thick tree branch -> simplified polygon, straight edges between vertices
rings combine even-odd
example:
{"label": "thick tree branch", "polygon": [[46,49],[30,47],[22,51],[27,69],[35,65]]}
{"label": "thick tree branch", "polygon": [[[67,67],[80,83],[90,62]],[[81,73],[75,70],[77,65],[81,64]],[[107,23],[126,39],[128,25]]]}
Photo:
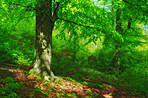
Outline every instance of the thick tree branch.
{"label": "thick tree branch", "polygon": [[91,26],[80,24],[76,22],[68,20],[61,18],[57,17],[59,18],[56,18],[67,22],[72,23],[76,25],[81,26],[88,28],[97,29],[100,31],[103,31],[98,28],[100,27],[97,27],[93,26],[95,27]]}
{"label": "thick tree branch", "polygon": [[53,18],[53,21],[56,21],[57,19],[57,14],[59,6],[60,3],[58,2],[56,2],[56,6],[55,6],[52,18]]}
{"label": "thick tree branch", "polygon": [[147,6],[148,8],[148,5],[141,5],[132,3],[125,0],[122,1],[124,2],[134,6],[141,6],[139,7],[143,6]]}
{"label": "thick tree branch", "polygon": [[[87,15],[81,12],[76,12],[80,15],[84,15],[83,16],[88,18],[94,21],[97,21],[97,19],[94,19],[94,18]],[[101,25],[104,26],[105,26],[105,24],[100,22]],[[96,15],[96,17],[97,17],[97,16]]]}
{"label": "thick tree branch", "polygon": [[57,13],[59,6],[60,3],[58,2],[56,2],[56,5],[54,10],[53,17],[56,17],[57,15]]}

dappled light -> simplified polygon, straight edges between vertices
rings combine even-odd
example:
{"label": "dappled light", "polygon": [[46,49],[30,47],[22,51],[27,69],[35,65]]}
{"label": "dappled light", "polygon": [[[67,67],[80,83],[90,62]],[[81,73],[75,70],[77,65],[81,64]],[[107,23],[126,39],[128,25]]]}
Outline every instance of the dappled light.
{"label": "dappled light", "polygon": [[147,0],[93,0],[26,0],[28,1],[20,0],[0,0],[0,98],[67,98],[147,98],[148,94],[148,78],[147,80],[148,72],[148,35],[147,31],[148,21],[148,17],[147,8],[148,10]]}

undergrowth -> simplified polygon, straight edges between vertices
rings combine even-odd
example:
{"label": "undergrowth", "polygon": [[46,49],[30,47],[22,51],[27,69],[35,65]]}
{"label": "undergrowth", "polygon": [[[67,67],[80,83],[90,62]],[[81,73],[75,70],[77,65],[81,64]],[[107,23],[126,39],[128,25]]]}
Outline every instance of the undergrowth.
{"label": "undergrowth", "polygon": [[2,98],[21,98],[21,96],[17,94],[17,90],[21,87],[22,83],[20,83],[16,82],[13,78],[9,77],[8,77],[4,79],[2,79],[1,78],[0,83],[3,84],[4,87],[1,87],[0,90],[0,95],[4,97]]}

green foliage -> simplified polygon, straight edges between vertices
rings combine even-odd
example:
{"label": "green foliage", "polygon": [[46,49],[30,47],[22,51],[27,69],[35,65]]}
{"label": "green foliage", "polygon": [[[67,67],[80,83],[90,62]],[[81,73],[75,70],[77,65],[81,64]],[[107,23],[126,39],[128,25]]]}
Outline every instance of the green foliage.
{"label": "green foliage", "polygon": [[94,93],[89,89],[85,92],[89,94],[89,98],[93,98],[98,97],[98,94],[96,92]]}
{"label": "green foliage", "polygon": [[[124,84],[128,89],[132,89],[133,91],[133,93],[137,93],[140,92],[144,94],[148,94],[148,89],[146,85],[148,85],[148,79],[146,78],[148,74],[148,68],[147,64],[148,62],[146,58],[148,57],[147,54],[148,51],[146,50],[147,51],[140,50],[142,51],[137,51],[136,55],[134,55],[132,59],[130,57],[129,59],[133,62],[129,63],[132,64],[125,67],[128,67],[123,73],[119,75],[119,80],[121,80],[120,84]],[[146,46],[140,46],[144,48]]]}
{"label": "green foliage", "polygon": [[15,82],[13,78],[8,77],[4,79],[1,79],[0,82],[5,84],[7,86],[0,88],[0,92],[2,96],[4,96],[12,98],[19,97],[17,98],[21,97],[15,92],[20,88],[21,84],[20,84],[16,82]]}
{"label": "green foliage", "polygon": [[[2,56],[0,58],[2,59],[1,62],[7,62],[11,63],[9,62],[16,63],[22,63],[26,65],[28,65],[32,62],[33,58],[34,50],[33,52],[34,48],[33,50],[34,41],[33,37],[34,37],[32,33],[32,30],[30,31],[17,29],[20,28],[25,28],[20,26],[24,25],[24,22],[21,23],[20,23],[16,26],[15,31],[11,30],[6,30],[6,28],[2,28],[0,34],[2,38],[1,40],[0,38],[0,40],[2,44],[0,45],[1,49],[0,47],[0,52]],[[29,25],[27,22],[26,25]],[[26,33],[28,34],[25,34]]]}
{"label": "green foliage", "polygon": [[135,67],[132,67],[127,70],[119,76],[119,79],[121,79],[121,83],[123,83],[128,89],[132,89],[132,90],[135,94],[139,92],[143,93],[142,92],[144,93],[142,94],[148,94],[148,89],[147,87],[148,83],[148,79],[146,78],[148,74],[147,69],[148,71],[148,68],[143,68],[139,66]]}
{"label": "green foliage", "polygon": [[10,77],[6,77],[8,78],[2,79],[1,78],[0,82],[5,83],[14,82],[14,79]]}
{"label": "green foliage", "polygon": [[[97,81],[103,78],[105,82],[109,83],[114,81],[114,79],[118,78],[119,84],[123,84],[129,89],[131,89],[135,92],[143,92],[147,94],[147,85],[148,81],[146,76],[148,76],[147,61],[147,36],[144,32],[142,25],[147,23],[147,6],[144,5],[147,4],[146,0],[139,1],[133,0],[126,0],[127,2],[120,0],[114,0],[115,4],[113,8],[116,14],[113,17],[111,10],[112,9],[111,0],[96,0],[95,2],[91,0],[52,0],[52,12],[53,12],[56,2],[60,3],[58,14],[59,19],[56,21],[52,39],[53,45],[52,49],[53,55],[52,63],[53,67],[52,67],[57,75],[63,75],[68,80],[78,79],[80,82],[82,77]],[[33,0],[22,1],[18,0],[13,1],[9,0],[1,0],[0,3],[0,44],[0,62],[24,64],[26,65],[30,65],[35,57],[34,53],[35,51],[34,47],[35,43],[35,11],[34,9],[37,3],[41,3],[44,1],[42,0],[37,1]],[[6,83],[5,87],[0,89],[1,93],[4,95],[15,97],[17,96],[16,92],[18,84],[11,78],[6,78],[8,79],[1,80],[2,83]],[[120,62],[119,66],[114,67],[113,62],[114,56],[119,53]],[[33,92],[41,92],[47,94],[52,91],[43,92],[39,89],[37,89]],[[115,26],[117,27],[112,27],[112,20],[116,20]],[[63,95],[58,94],[57,97],[61,96],[66,97],[65,92],[63,92]],[[120,30],[116,29],[120,22],[121,23]],[[88,82],[81,82],[86,85],[89,84]],[[102,88],[102,85],[98,85],[94,83],[93,85],[96,85]],[[117,16],[121,17],[117,22]],[[118,9],[120,13],[116,13]],[[30,97],[34,97],[31,94]],[[117,50],[117,46],[119,47]]]}
{"label": "green foliage", "polygon": [[82,84],[87,85],[88,84],[85,80]]}
{"label": "green foliage", "polygon": [[86,93],[91,94],[92,92],[89,88],[86,92]]}

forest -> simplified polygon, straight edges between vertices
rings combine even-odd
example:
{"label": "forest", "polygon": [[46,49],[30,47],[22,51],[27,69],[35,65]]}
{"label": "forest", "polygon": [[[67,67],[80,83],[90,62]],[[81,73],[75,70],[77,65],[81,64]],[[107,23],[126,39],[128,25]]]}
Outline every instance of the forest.
{"label": "forest", "polygon": [[0,98],[147,98],[148,96],[148,22],[148,0],[0,0]]}

